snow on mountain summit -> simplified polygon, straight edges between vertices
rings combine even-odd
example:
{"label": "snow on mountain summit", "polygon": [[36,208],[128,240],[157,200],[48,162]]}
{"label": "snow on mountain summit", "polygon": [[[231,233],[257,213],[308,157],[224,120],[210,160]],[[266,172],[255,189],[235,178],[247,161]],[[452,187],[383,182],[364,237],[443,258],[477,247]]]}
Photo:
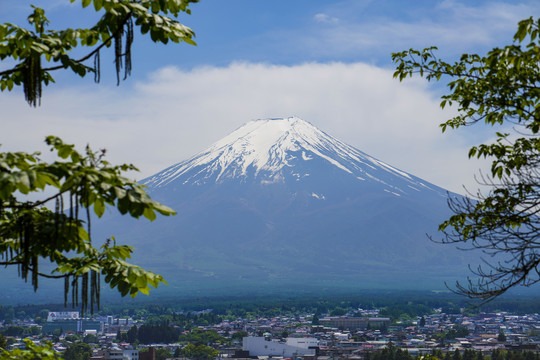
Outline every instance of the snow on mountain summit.
{"label": "snow on mountain summit", "polygon": [[[297,117],[254,120],[247,123],[215,143],[207,149],[187,160],[172,166],[143,181],[148,187],[155,188],[164,186],[180,178],[183,184],[188,183],[201,184],[211,182],[220,182],[230,179],[241,179],[250,176],[261,176],[261,183],[283,180],[284,171],[293,169],[301,162],[307,162],[317,159],[340,170],[359,181],[375,181],[397,196],[407,190],[416,190],[420,187],[431,189],[419,179],[382,162],[328,135],[310,123]],[[400,185],[393,184],[398,177]]]}

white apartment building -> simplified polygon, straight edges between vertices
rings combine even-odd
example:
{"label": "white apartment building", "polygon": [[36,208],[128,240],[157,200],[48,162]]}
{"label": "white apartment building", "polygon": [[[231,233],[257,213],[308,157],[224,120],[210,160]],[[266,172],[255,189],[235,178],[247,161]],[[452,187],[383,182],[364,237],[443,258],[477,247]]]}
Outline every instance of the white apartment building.
{"label": "white apartment building", "polygon": [[289,357],[311,355],[315,355],[318,344],[317,339],[311,338],[288,338],[285,344],[267,340],[263,337],[243,337],[243,351],[249,351],[250,356],[278,356]]}

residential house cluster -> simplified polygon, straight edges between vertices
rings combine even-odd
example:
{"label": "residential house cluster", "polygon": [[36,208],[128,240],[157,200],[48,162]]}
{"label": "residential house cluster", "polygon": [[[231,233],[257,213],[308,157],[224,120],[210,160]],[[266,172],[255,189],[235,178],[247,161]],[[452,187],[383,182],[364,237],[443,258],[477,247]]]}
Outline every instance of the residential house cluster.
{"label": "residential house cluster", "polygon": [[[200,330],[213,331],[232,340],[227,344],[206,344],[220,351],[220,356],[239,359],[250,358],[282,358],[327,359],[332,358],[363,359],[370,353],[381,350],[391,344],[413,355],[424,355],[433,351],[452,352],[470,349],[489,355],[493,350],[540,351],[540,314],[517,315],[503,312],[495,313],[484,313],[472,316],[461,314],[444,314],[440,309],[429,315],[411,320],[392,322],[390,318],[380,317],[376,311],[359,309],[353,313],[342,316],[320,316],[315,322],[313,314],[291,315],[229,319],[215,325],[199,326]],[[42,327],[42,335],[25,335],[35,341],[54,341],[56,350],[64,352],[75,334],[80,339],[88,335],[94,335],[94,360],[102,359],[135,360],[152,359],[152,352],[143,353],[132,344],[117,341],[117,333],[129,330],[134,324],[143,325],[144,319],[137,323],[129,318],[117,318],[110,316],[81,319],[76,312],[51,314],[44,325],[40,326],[28,320],[11,323],[23,327]],[[23,347],[22,336],[8,336],[10,347]],[[154,347],[163,347],[172,353],[182,345],[174,344],[155,344]],[[241,331],[242,339],[233,335]],[[0,329],[9,325],[0,323]]]}

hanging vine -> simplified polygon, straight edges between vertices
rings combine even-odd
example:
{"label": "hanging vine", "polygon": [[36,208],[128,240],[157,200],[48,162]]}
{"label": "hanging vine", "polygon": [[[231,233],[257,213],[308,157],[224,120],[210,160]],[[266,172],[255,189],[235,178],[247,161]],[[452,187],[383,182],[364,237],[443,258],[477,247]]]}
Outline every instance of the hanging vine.
{"label": "hanging vine", "polygon": [[[132,66],[131,53],[131,49],[134,37],[133,28],[133,21],[131,13],[118,27],[114,34],[115,62],[117,85],[120,85],[122,67],[124,70],[124,81],[131,73]],[[122,46],[124,41],[125,43],[124,47]]]}
{"label": "hanging vine", "polygon": [[29,105],[35,107],[41,104],[42,86],[42,79],[41,56],[39,53],[32,51],[31,55],[26,58],[21,68],[23,89],[25,97],[25,99]]}
{"label": "hanging vine", "polygon": [[120,74],[122,67],[122,44],[123,26],[120,26],[118,30],[114,33],[114,42],[115,58],[114,60],[116,72],[117,84],[118,86],[120,83]]}
{"label": "hanging vine", "polygon": [[124,76],[124,80],[131,75],[132,65],[131,53],[131,49],[133,42],[134,38],[133,25],[133,19],[131,15],[126,23],[126,38],[125,42],[124,63],[124,67],[125,71]]}
{"label": "hanging vine", "polygon": [[[51,217],[51,222],[47,224],[48,218],[40,216],[47,211],[39,208],[43,203],[29,203],[21,204],[13,202],[9,204],[2,203],[0,210],[0,219],[9,218],[9,222],[2,222],[0,228],[0,243],[2,251],[0,255],[3,265],[17,265],[19,276],[26,281],[30,280],[34,290],[38,289],[38,280],[40,276],[56,278],[64,277],[64,302],[67,306],[68,296],[71,289],[72,307],[79,306],[84,314],[90,307],[91,312],[100,306],[100,274],[94,270],[81,274],[72,271],[62,275],[49,275],[40,273],[38,255],[43,249],[45,243],[54,248],[62,247],[62,237],[71,237],[75,236],[73,224],[82,224],[78,217],[81,194],[77,192],[69,192],[70,206],[67,216],[63,204],[63,194],[58,194],[47,200],[55,202],[55,208]],[[91,232],[90,213],[86,211],[86,231],[90,236]],[[6,249],[5,245],[6,239],[10,244]],[[54,253],[48,255],[54,258]],[[50,225],[50,232],[46,230]],[[48,253],[41,253],[44,257]],[[79,277],[81,281],[79,286]]]}
{"label": "hanging vine", "polygon": [[95,83],[99,83],[101,79],[101,66],[100,51],[98,50],[95,55],[94,58],[94,79]]}

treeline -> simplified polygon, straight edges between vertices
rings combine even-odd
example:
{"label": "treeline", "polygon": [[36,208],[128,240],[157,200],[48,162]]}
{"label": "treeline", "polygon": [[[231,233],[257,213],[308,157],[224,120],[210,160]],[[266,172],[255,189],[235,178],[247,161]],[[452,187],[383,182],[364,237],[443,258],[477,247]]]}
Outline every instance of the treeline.
{"label": "treeline", "polygon": [[[372,291],[357,295],[337,295],[290,297],[273,296],[269,297],[243,297],[201,298],[194,300],[185,300],[170,306],[166,304],[144,308],[148,313],[163,315],[181,312],[188,312],[212,309],[212,314],[226,318],[258,316],[273,317],[278,315],[315,314],[340,314],[351,313],[359,308],[368,309],[381,309],[381,316],[389,317],[394,320],[407,316],[413,319],[430,314],[437,307],[447,314],[459,314],[464,309],[468,315],[491,311],[508,311],[519,314],[540,312],[540,304],[537,297],[505,298],[497,299],[487,304],[477,307],[471,306],[470,300],[453,294],[411,291]],[[207,319],[212,324],[213,319]],[[175,308],[180,305],[181,309]]]}
{"label": "treeline", "polygon": [[415,360],[415,358],[410,355],[407,351],[401,349],[390,343],[388,346],[380,351],[372,352],[367,352],[364,358],[366,360]]}
{"label": "treeline", "polygon": [[220,335],[214,330],[209,330],[195,329],[190,332],[185,334],[180,335],[179,342],[184,343],[191,343],[196,344],[198,343],[207,345],[224,344],[230,344],[231,340]]}
{"label": "treeline", "polygon": [[481,351],[477,351],[470,349],[468,349],[461,353],[457,350],[453,352],[448,352],[443,354],[440,350],[433,352],[433,356],[437,357],[438,359],[445,360],[538,360],[540,359],[538,354],[534,352],[530,351],[521,351],[499,350],[500,349],[493,350],[489,356],[484,356]]}
{"label": "treeline", "polygon": [[15,326],[11,325],[13,326],[8,326],[0,330],[0,334],[5,336],[9,336],[18,337],[30,335],[40,335],[41,333],[41,327],[37,326],[24,327],[20,326]]}
{"label": "treeline", "polygon": [[[405,315],[410,318],[414,318],[423,316],[431,314],[433,311],[433,307],[420,303],[415,304],[404,303],[406,304],[399,304],[389,305],[380,309],[380,316],[387,317],[394,319],[399,319]],[[459,312],[459,308],[457,311]]]}
{"label": "treeline", "polygon": [[178,328],[164,324],[158,325],[144,324],[139,327],[133,326],[126,332],[117,332],[117,340],[132,343],[152,344],[155,343],[170,343],[177,342],[180,334]]}
{"label": "treeline", "polygon": [[[316,315],[327,314],[334,316],[349,314],[355,316],[354,312],[359,308],[368,309],[381,309],[381,315],[397,319],[404,315],[414,318],[432,313],[434,308],[441,308],[449,313],[460,313],[460,307],[466,307],[465,299],[454,295],[417,292],[391,292],[375,291],[353,296],[340,295],[332,296],[306,296],[295,298],[266,297],[262,298],[226,298],[205,302],[203,306],[212,309],[217,315],[235,317],[245,317],[256,316],[273,317],[279,315],[291,315],[311,313]],[[181,304],[187,309],[195,305],[188,302]],[[197,302],[196,306],[201,310],[201,302]]]}
{"label": "treeline", "polygon": [[148,324],[173,324],[179,327],[181,331],[190,330],[195,327],[212,325],[220,323],[224,318],[212,311],[208,312],[200,313],[194,313],[190,312],[186,313],[175,313],[159,315],[151,315],[147,317],[145,322]]}
{"label": "treeline", "polygon": [[230,344],[231,340],[220,335],[214,330],[205,331],[207,330],[196,329],[181,335],[178,327],[164,324],[156,325],[145,324],[138,327],[135,325],[130,328],[127,332],[117,331],[117,339],[124,342],[145,344],[164,343],[172,343],[176,342],[185,343],[210,345],[221,344]]}
{"label": "treeline", "polygon": [[[139,302],[104,304],[97,315],[114,315],[120,317],[131,317],[135,319],[144,319],[150,324],[173,323],[186,329],[194,326],[215,324],[222,319],[229,318],[258,316],[273,317],[278,315],[317,314],[354,314],[355,309],[381,309],[381,314],[394,320],[404,317],[413,319],[430,314],[434,308],[440,308],[445,314],[459,314],[464,308],[468,314],[497,311],[507,311],[518,314],[540,312],[540,304],[536,297],[520,298],[504,297],[478,307],[471,307],[468,300],[453,294],[441,293],[406,291],[372,291],[353,295],[306,295],[295,297],[276,296],[203,298],[176,300],[159,304],[146,304]],[[66,311],[63,305],[49,304],[48,305],[0,306],[0,319],[9,323],[15,319],[32,318],[39,318],[43,321],[46,317],[46,309],[52,311]],[[213,311],[200,312],[209,308]]]}

